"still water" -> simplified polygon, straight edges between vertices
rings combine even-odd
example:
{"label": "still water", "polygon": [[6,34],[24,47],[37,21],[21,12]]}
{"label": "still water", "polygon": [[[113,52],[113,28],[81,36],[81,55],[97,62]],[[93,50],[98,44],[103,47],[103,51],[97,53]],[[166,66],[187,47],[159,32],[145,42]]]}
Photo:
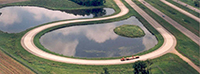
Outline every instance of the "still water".
{"label": "still water", "polygon": [[0,9],[0,13],[3,13],[0,16],[0,30],[5,31],[3,32],[13,33],[17,33],[25,30],[32,27],[43,24],[49,22],[61,20],[68,19],[85,18],[89,18],[98,17],[106,15],[110,15],[114,13],[115,12],[114,9],[108,8],[100,8],[94,9],[76,10],[65,10],[61,11],[55,10],[51,10],[39,7],[25,6],[15,6],[13,7],[5,7]]}
{"label": "still water", "polygon": [[[136,19],[138,18],[132,17],[131,18],[121,21],[109,23],[100,24],[96,24],[77,26],[68,27],[52,31],[52,32],[47,33],[40,38],[40,41],[43,46],[49,50],[56,53],[62,54],[66,56],[83,57],[91,58],[102,57],[111,57],[126,56],[135,54],[142,51],[147,50],[153,47],[157,44],[157,40],[154,35],[153,35],[143,26],[141,22]],[[138,38],[131,38],[123,37],[119,36],[113,32],[113,29],[118,26],[122,25],[125,24],[137,25],[143,29],[146,35],[144,37]]]}

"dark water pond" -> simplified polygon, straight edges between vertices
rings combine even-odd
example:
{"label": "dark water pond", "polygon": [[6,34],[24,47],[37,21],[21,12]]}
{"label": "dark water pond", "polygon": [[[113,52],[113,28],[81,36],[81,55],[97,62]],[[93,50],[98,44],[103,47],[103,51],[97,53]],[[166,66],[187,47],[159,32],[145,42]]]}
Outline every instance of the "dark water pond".
{"label": "dark water pond", "polygon": [[[99,24],[88,25],[80,26],[76,26],[68,27],[52,31],[52,32],[47,33],[40,38],[40,41],[43,46],[53,52],[61,54],[68,56],[81,57],[93,58],[100,57],[111,57],[126,56],[135,54],[142,51],[147,50],[153,47],[157,44],[157,40],[154,35],[153,35],[142,25],[143,24],[136,19],[138,18],[132,17],[131,18],[121,21],[109,23]],[[143,29],[146,35],[144,37],[138,38],[128,38],[119,36],[113,32],[113,29],[118,26],[122,25],[124,24],[128,24],[137,25]]]}
{"label": "dark water pond", "polygon": [[84,18],[88,18],[99,17],[101,16],[113,14],[115,12],[114,9],[108,8],[98,8],[94,9],[76,10],[64,10],[60,11],[56,10],[51,10],[39,7],[23,6],[15,6],[13,7],[5,7],[0,9],[0,13],[3,13],[0,16],[0,30],[5,31],[3,32],[13,33],[17,33],[25,30],[31,27],[32,27],[43,24],[49,22],[61,20],[67,19]]}

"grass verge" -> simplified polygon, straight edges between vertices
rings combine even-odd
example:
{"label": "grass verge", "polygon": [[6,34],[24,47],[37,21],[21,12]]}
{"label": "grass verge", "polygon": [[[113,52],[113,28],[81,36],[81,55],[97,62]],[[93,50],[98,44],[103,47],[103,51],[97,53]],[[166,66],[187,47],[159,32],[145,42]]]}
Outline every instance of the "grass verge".
{"label": "grass verge", "polygon": [[199,57],[200,59],[199,52],[199,46],[194,42],[178,30],[175,28],[170,24],[160,17],[154,13],[149,9],[139,2],[140,1],[134,0],[135,3],[146,12],[159,23],[169,31],[175,36],[177,40],[177,44],[176,49],[182,54],[188,58],[194,63],[198,66],[200,67],[199,60],[200,60]]}
{"label": "grass verge", "polygon": [[200,9],[200,8],[195,6],[194,1],[197,1],[195,0],[179,0],[181,1],[192,6],[197,8]]}
{"label": "grass verge", "polygon": [[176,55],[174,54],[169,53],[163,56],[152,60],[150,60],[154,63],[149,67],[152,69],[150,70],[152,74],[197,74],[199,73],[195,70],[180,58]]}
{"label": "grass verge", "polygon": [[172,8],[165,4],[159,0],[144,0],[156,8],[160,11],[168,16],[174,20],[178,23],[182,25],[182,26],[186,28],[198,36],[199,36],[199,22],[198,22],[191,18]]}
{"label": "grass verge", "polygon": [[180,8],[194,15],[195,15],[195,16],[200,18],[200,14],[198,12],[194,12],[196,11],[190,9],[185,6],[181,5],[177,3],[172,0],[165,0]]}

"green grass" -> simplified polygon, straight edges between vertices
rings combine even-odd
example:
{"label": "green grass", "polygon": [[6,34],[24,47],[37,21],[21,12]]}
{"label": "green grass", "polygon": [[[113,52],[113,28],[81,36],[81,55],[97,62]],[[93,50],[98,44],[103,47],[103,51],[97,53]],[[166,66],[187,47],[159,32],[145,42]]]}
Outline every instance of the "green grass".
{"label": "green grass", "polygon": [[[52,73],[59,73],[57,74],[73,73],[77,74],[82,73],[88,74],[89,73],[99,73],[103,71],[102,69],[105,67],[109,67],[109,71],[111,71],[111,73],[124,73],[128,74],[132,73],[132,69],[130,64],[123,65],[107,66],[92,66],[78,65],[68,64],[57,62],[52,61],[37,57],[38,56],[33,55],[28,52],[22,47],[20,42],[21,38],[24,34],[32,29],[34,28],[32,28],[23,32],[14,34],[10,34],[2,32],[0,32],[0,46],[7,52],[15,57],[16,57],[16,59],[25,65],[25,64],[33,69],[37,70],[35,72],[43,74]],[[86,22],[70,24],[63,26],[58,26],[51,29],[52,32],[52,30],[63,27],[77,24],[80,25],[100,23],[112,22],[117,21],[128,18],[133,15],[134,15],[147,27],[152,33],[156,35],[159,40],[159,44],[151,50],[152,51],[156,49],[162,45],[163,41],[163,39],[161,35],[150,25],[137,13],[132,10],[130,10],[132,11],[128,14],[122,17],[117,18],[109,20],[103,21],[90,22]],[[109,1],[113,3],[109,5],[111,6],[115,6],[114,9],[116,6],[117,5],[111,0]],[[116,12],[120,12],[119,9],[116,9]],[[48,30],[45,31],[50,31],[50,29]],[[131,8],[130,5],[129,8]],[[123,66],[122,68],[120,67]],[[43,25],[45,25],[44,23]],[[37,27],[39,27],[38,25]]]}
{"label": "green grass", "polygon": [[[28,0],[30,1],[20,2],[7,4],[1,5],[1,7],[10,6],[35,6],[44,7],[50,9],[54,9],[59,10],[57,9],[62,10],[68,10],[77,9],[81,9],[96,8],[101,8],[105,6],[83,6],[75,3],[69,0]],[[110,3],[106,3],[105,5],[108,4]]]}
{"label": "green grass", "polygon": [[182,25],[182,26],[186,28],[198,36],[199,36],[199,22],[198,22],[191,18],[187,16],[172,8],[165,4],[159,0],[144,0],[159,10],[163,13],[165,14],[174,20],[178,23]]}
{"label": "green grass", "polygon": [[177,3],[172,0],[165,0],[180,8],[196,16],[200,18],[199,14],[200,15],[197,11],[196,13],[195,11],[190,9],[185,6],[181,5]]}
{"label": "green grass", "polygon": [[[21,45],[20,41],[22,36],[27,32],[32,29],[29,29],[20,33],[13,34],[3,33],[5,32],[0,32],[0,46],[7,52],[13,56],[17,58],[16,59],[22,63],[23,63],[40,73],[43,74],[81,74],[101,74],[99,73],[103,72],[103,68],[108,68],[108,71],[112,74],[133,74],[133,71],[132,64],[116,65],[97,66],[87,65],[79,65],[69,64],[52,61],[37,57],[37,56],[31,54],[24,49],[23,48]],[[78,25],[82,25],[96,23],[102,23],[118,21],[124,19],[125,19],[133,15],[137,17],[144,25],[152,33],[157,37],[158,41],[158,45],[148,51],[142,52],[144,53],[140,53],[140,55],[143,54],[150,52],[151,52],[154,50],[155,50],[161,46],[163,42],[163,39],[161,35],[145,20],[129,6],[128,5],[127,3],[124,4],[130,9],[130,13],[122,17],[117,18],[109,20],[104,21],[90,22],[83,22],[78,24]],[[169,61],[169,54],[168,54],[164,56],[166,57],[162,57],[152,60],[154,64],[152,66],[151,72],[153,73],[157,73],[162,72],[161,70],[164,70],[169,68],[173,68],[174,66],[167,63],[163,63],[165,65],[164,67],[160,67],[160,65],[163,61],[166,62],[177,62],[175,61],[171,61],[171,59]],[[180,63],[175,64],[176,68],[177,67],[182,69],[177,71],[180,71],[184,70],[185,73],[194,73],[192,74],[198,73],[193,69],[185,62],[176,56],[172,54],[170,54],[170,58],[175,58],[177,60],[183,63],[180,64]],[[172,73],[178,70],[174,69],[176,70],[171,69],[173,70],[162,71],[165,73],[169,73],[168,72]],[[45,31],[48,31],[64,27],[62,24],[62,26],[58,26],[51,29]],[[159,67],[162,69],[160,70],[156,69],[158,68],[153,68],[154,66],[155,65],[159,65]],[[65,25],[66,26],[75,25],[76,23],[72,24],[71,24]],[[114,5],[109,5],[112,6],[116,6]],[[112,2],[111,0],[108,1]]]}
{"label": "green grass", "polygon": [[198,74],[198,72],[196,71],[185,62],[177,56],[173,54],[169,53],[171,54],[167,54],[161,57],[151,60],[153,63],[150,67],[151,67],[151,73],[154,74]]}
{"label": "green grass", "polygon": [[121,25],[123,26],[119,26],[114,29],[114,32],[119,35],[122,36],[133,38],[137,37],[141,37],[145,35],[144,31],[138,26],[134,25]]}
{"label": "green grass", "polygon": [[194,1],[197,1],[195,0],[179,0],[181,1],[192,6],[197,8],[200,9],[200,8],[195,6]]}
{"label": "green grass", "polygon": [[136,0],[134,0],[135,3],[146,12],[159,23],[169,31],[175,36],[177,40],[177,44],[176,49],[182,54],[188,58],[194,63],[198,66],[200,67],[199,60],[200,56],[198,55],[200,54],[199,51],[199,46],[194,42],[182,33],[175,28],[170,24],[160,17],[154,13],[138,1]]}

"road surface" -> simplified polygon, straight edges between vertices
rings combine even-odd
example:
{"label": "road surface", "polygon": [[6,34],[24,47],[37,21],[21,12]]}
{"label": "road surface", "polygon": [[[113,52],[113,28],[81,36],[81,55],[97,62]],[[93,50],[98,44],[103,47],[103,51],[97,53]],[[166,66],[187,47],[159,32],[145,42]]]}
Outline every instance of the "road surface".
{"label": "road surface", "polygon": [[181,0],[173,0],[173,1],[178,3],[182,5],[187,7],[188,8],[197,12],[200,13],[200,10],[192,6],[180,1]]}
{"label": "road surface", "polygon": [[[147,7],[155,13],[157,14],[168,22],[170,23],[170,21],[174,21],[171,19],[170,21],[168,19],[170,19],[170,18],[165,15],[165,17],[162,17],[162,15],[164,15],[163,13],[160,12],[160,11],[154,8],[155,8],[143,0],[139,0],[141,3]],[[192,61],[182,55],[182,54],[179,53],[179,52],[177,52],[177,50],[173,50],[171,52],[177,55],[191,66],[197,71],[200,73],[200,68],[194,64]],[[132,6],[133,8],[135,8],[135,9],[138,13],[140,13],[140,15],[144,15],[143,17],[145,17],[144,13],[140,12],[140,10],[137,9],[136,8],[135,6],[134,7]],[[127,0],[129,2],[129,4],[131,3],[130,1],[132,0]],[[165,19],[167,17],[168,19]],[[145,19],[148,20],[148,19]],[[199,41],[199,40],[196,40]],[[132,4],[133,5],[133,4]],[[175,22],[175,21],[174,22]],[[173,24],[173,23],[172,23]]]}
{"label": "road surface", "polygon": [[173,8],[186,15],[200,23],[200,18],[197,17],[182,9],[170,3],[165,0],[159,0],[162,2]]}
{"label": "road surface", "polygon": [[[154,25],[153,25],[160,33],[163,37],[164,38],[164,42],[162,46],[158,49],[150,53],[143,55],[141,55],[139,59],[132,60],[128,61],[120,61],[120,59],[106,60],[88,60],[78,59],[68,58],[51,54],[43,51],[35,46],[33,40],[36,34],[40,32],[41,31],[54,26],[71,23],[79,22],[92,21],[105,20],[114,18],[122,16],[128,13],[129,11],[129,9],[119,0],[114,0],[117,4],[121,10],[122,11],[118,14],[112,16],[100,18],[88,19],[73,20],[69,21],[65,21],[57,22],[49,24],[36,28],[32,30],[31,30],[24,35],[21,40],[21,44],[26,50],[35,55],[39,57],[44,58],[50,60],[66,63],[76,64],[93,65],[108,65],[123,64],[132,63],[139,60],[144,60],[156,58],[161,56],[173,50],[176,45],[176,41],[175,37],[166,30],[156,22],[154,21],[150,21],[153,20],[150,16],[145,18],[148,18],[150,22],[154,23]],[[145,15],[147,15],[146,12]]]}
{"label": "road surface", "polygon": [[143,0],[139,0],[139,2],[140,2],[152,11],[162,18],[173,26],[181,32],[188,37],[193,41],[199,45],[200,45],[200,41],[199,43],[200,39],[197,35],[196,35],[181,25],[166,15],[151,5],[145,1]]}

